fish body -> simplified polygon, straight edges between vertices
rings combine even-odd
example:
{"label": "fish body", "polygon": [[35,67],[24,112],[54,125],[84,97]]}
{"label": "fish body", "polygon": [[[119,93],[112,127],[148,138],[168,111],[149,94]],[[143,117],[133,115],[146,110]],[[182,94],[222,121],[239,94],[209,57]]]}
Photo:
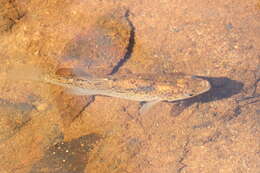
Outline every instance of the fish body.
{"label": "fish body", "polygon": [[155,104],[162,101],[172,102],[191,98],[206,92],[210,90],[211,86],[207,80],[197,77],[180,73],[167,73],[159,74],[161,73],[151,74],[117,74],[101,77],[93,76],[70,69],[60,69],[67,73],[60,73],[50,74],[44,73],[37,68],[32,67],[28,68],[19,68],[12,70],[9,74],[9,79],[16,79],[31,80],[53,84],[61,86],[68,89],[70,93],[81,95],[99,95],[115,97],[125,99],[142,102],[145,102],[140,109],[140,113],[142,114],[146,112]]}
{"label": "fish body", "polygon": [[79,76],[75,76],[49,75],[44,77],[44,81],[48,83],[59,85],[70,89],[73,93],[81,95],[102,95],[121,98],[130,100],[139,101],[151,102],[152,101],[167,101],[171,102],[174,101],[181,100],[193,97],[203,93],[207,91],[211,88],[210,83],[206,80],[200,78],[187,75],[180,73],[170,73],[166,74],[136,74],[116,75],[112,75],[105,77]]}

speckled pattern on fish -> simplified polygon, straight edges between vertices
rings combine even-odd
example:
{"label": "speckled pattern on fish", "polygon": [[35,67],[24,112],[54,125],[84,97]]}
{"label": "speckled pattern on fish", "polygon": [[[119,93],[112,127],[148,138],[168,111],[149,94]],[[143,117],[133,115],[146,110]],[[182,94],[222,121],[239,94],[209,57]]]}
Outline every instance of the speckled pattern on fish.
{"label": "speckled pattern on fish", "polygon": [[206,80],[200,78],[187,75],[180,73],[170,73],[166,74],[116,74],[101,78],[100,77],[84,76],[73,76],[51,75],[47,75],[43,78],[45,82],[63,86],[70,89],[74,93],[81,95],[102,95],[121,98],[130,100],[151,102],[149,101],[173,101],[185,99],[193,97],[203,93],[207,91],[211,88],[210,83]]}

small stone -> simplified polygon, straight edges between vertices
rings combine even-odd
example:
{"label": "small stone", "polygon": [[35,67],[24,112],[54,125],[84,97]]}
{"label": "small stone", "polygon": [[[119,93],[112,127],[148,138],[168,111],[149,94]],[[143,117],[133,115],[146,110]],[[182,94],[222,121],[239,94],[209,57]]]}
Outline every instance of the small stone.
{"label": "small stone", "polygon": [[47,109],[48,105],[47,103],[43,103],[36,105],[36,109],[39,111],[43,111]]}
{"label": "small stone", "polygon": [[233,25],[230,23],[229,22],[226,26],[226,29],[229,30],[233,29]]}

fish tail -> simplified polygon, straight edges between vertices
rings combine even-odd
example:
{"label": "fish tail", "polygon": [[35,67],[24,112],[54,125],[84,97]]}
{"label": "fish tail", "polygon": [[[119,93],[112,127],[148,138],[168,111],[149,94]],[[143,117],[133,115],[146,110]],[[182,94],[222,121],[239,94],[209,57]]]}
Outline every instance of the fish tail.
{"label": "fish tail", "polygon": [[8,79],[13,80],[22,80],[39,81],[43,81],[44,79],[44,74],[43,70],[39,67],[35,66],[37,65],[29,64],[31,65],[23,65],[15,66],[7,71],[7,75]]}

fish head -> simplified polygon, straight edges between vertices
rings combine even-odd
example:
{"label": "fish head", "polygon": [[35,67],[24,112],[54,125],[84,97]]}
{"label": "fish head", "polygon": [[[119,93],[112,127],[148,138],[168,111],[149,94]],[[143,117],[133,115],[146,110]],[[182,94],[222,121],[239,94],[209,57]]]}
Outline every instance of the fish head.
{"label": "fish head", "polygon": [[168,90],[168,92],[164,94],[168,95],[167,96],[167,101],[175,101],[187,99],[197,96],[210,90],[211,86],[210,82],[202,77],[196,76],[183,75],[178,78],[176,78],[174,87],[172,87],[172,90]]}

